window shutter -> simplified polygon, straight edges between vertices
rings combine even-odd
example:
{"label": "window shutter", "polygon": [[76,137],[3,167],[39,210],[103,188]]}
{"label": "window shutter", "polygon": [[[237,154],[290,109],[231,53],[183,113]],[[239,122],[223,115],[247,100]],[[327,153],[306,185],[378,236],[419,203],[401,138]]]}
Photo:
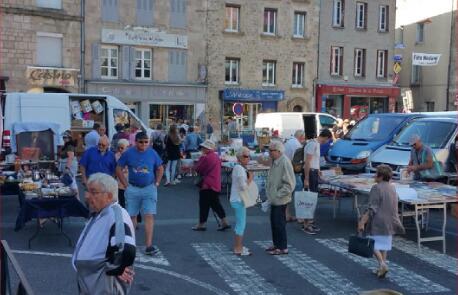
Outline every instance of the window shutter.
{"label": "window shutter", "polygon": [[344,24],[345,18],[345,0],[342,0],[341,4],[342,8],[341,17],[341,27],[343,27],[346,25]]}
{"label": "window shutter", "polygon": [[366,3],[364,3],[364,29],[367,29],[368,17],[368,4]]}
{"label": "window shutter", "polygon": [[136,8],[137,16],[137,24],[143,26],[152,26],[154,23],[154,13],[153,15],[154,0],[137,0],[137,10]]}
{"label": "window shutter", "polygon": [[131,46],[129,46],[129,51],[130,57],[129,59],[130,63],[129,67],[130,71],[130,78],[131,80],[135,80],[135,47]]}
{"label": "window shutter", "polygon": [[339,63],[340,63],[339,71],[339,75],[342,76],[343,74],[343,56],[344,52],[343,47],[340,47],[340,59]]}
{"label": "window shutter", "polygon": [[366,51],[364,48],[362,51],[362,76],[365,77],[366,75]]}
{"label": "window shutter", "polygon": [[186,51],[182,51],[181,54],[181,75],[180,77],[183,82],[187,81],[187,53]]}
{"label": "window shutter", "polygon": [[331,76],[333,73],[333,47],[331,47],[330,59],[329,64],[329,72]]}
{"label": "window shutter", "polygon": [[100,44],[98,43],[93,43],[92,46],[92,79],[95,80],[100,79],[101,75],[101,71],[100,52]]}
{"label": "window shutter", "polygon": [[[171,81],[175,81],[176,79],[176,68],[175,63],[176,57],[175,59],[176,54],[176,50],[169,50],[169,54],[168,73],[168,80]],[[175,0],[171,0],[173,1]]]}
{"label": "window shutter", "polygon": [[384,77],[387,78],[387,74],[388,60],[387,61],[388,57],[388,50],[385,50],[384,53],[385,54],[384,59]]}
{"label": "window shutter", "polygon": [[186,27],[187,22],[186,11],[186,7],[187,3],[186,0],[170,0],[170,7],[171,5],[170,14],[170,26],[176,28],[182,28]]}
{"label": "window shutter", "polygon": [[130,67],[129,69],[130,63],[130,51],[129,46],[121,46],[121,76],[123,80],[129,80],[130,76]]}
{"label": "window shutter", "polygon": [[385,12],[385,31],[388,32],[389,30],[389,18],[390,20],[389,15],[390,15],[389,12],[389,7],[388,5],[384,6],[386,7]]}

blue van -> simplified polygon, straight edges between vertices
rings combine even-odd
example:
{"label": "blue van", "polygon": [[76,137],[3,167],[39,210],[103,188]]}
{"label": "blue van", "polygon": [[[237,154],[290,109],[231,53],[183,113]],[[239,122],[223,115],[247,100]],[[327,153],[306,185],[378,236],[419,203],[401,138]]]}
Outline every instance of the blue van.
{"label": "blue van", "polygon": [[371,153],[383,145],[391,141],[400,130],[404,126],[413,119],[425,116],[421,113],[382,113],[378,114],[371,114],[358,122],[343,138],[336,141],[330,149],[325,160],[332,165],[338,165],[345,170],[350,170],[358,172],[363,172],[367,163],[369,157]]}

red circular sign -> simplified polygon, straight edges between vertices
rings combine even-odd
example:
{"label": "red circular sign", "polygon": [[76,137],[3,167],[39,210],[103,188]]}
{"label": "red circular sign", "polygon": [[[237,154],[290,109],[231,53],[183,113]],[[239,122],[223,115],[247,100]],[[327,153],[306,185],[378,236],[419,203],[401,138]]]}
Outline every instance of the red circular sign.
{"label": "red circular sign", "polygon": [[243,113],[243,104],[239,103],[234,103],[232,109],[234,114],[238,116],[242,115]]}

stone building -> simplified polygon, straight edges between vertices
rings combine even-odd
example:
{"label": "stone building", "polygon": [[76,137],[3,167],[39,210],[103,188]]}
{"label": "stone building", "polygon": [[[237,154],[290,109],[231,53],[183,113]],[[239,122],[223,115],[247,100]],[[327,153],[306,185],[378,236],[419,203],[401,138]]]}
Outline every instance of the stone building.
{"label": "stone building", "polygon": [[319,61],[319,73],[316,88],[316,110],[334,115],[343,118],[359,119],[369,113],[395,111],[396,107],[396,101],[399,96],[399,87],[393,85],[393,79],[398,79],[393,72],[393,63],[395,32],[395,0],[331,0],[321,1],[320,16]]}
{"label": "stone building", "polygon": [[140,1],[124,0],[95,0],[86,2],[85,43],[85,76],[87,93],[107,94],[115,96],[131,107],[147,125],[154,127],[159,123],[168,124],[179,119],[193,121],[205,112],[206,92],[205,43],[202,37],[205,23],[203,1],[175,0],[144,0]]}
{"label": "stone building", "polygon": [[222,128],[227,117],[236,117],[239,130],[253,130],[257,113],[273,111],[313,111],[313,82],[317,74],[317,63],[319,0],[295,0],[287,1],[269,0],[263,1],[241,0],[208,0],[205,14],[207,47],[208,81],[208,102],[207,115]]}
{"label": "stone building", "polygon": [[0,26],[1,31],[0,46],[0,68],[1,84],[6,86],[6,91],[39,92],[78,92],[80,88],[79,82],[81,47],[80,31],[81,27],[80,0],[6,0],[0,4]]}

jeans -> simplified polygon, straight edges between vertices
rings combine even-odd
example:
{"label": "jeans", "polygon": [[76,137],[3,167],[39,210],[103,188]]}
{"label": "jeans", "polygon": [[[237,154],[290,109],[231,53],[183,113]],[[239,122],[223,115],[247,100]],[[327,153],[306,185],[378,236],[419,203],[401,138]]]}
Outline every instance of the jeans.
{"label": "jeans", "polygon": [[178,161],[179,160],[170,160],[167,162],[165,174],[166,176],[166,181],[169,182],[174,181],[176,176],[176,169]]}
{"label": "jeans", "polygon": [[273,244],[275,248],[282,250],[287,249],[287,244],[286,221],[286,204],[284,205],[271,205],[270,217],[272,236]]}

